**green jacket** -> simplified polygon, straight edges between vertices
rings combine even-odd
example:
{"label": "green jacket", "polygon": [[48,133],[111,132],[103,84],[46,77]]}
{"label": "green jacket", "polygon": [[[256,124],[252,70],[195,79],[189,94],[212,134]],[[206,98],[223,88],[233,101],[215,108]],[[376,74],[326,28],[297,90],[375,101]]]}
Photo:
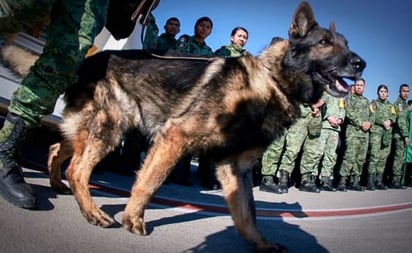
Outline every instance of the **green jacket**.
{"label": "green jacket", "polygon": [[191,54],[199,56],[214,56],[214,54],[212,50],[206,43],[207,42],[200,43],[194,40],[194,36],[189,36],[185,34],[185,35],[180,36],[178,40],[177,50],[181,52],[185,52]]}
{"label": "green jacket", "polygon": [[400,137],[405,138],[409,136],[409,122],[408,117],[407,102],[399,97],[398,98],[394,103],[394,106],[397,114],[396,121],[393,128],[393,132],[395,137]]}
{"label": "green jacket", "polygon": [[371,117],[369,107],[369,102],[367,98],[363,96],[359,96],[354,94],[352,94],[347,97],[345,105],[346,112],[345,121],[347,122],[346,135],[361,137],[369,137],[369,131],[363,131],[361,127],[363,122],[370,122],[371,124],[375,123],[373,117]]}
{"label": "green jacket", "polygon": [[248,53],[247,52],[245,49],[244,49],[236,45],[232,44],[224,46],[223,45],[220,49],[216,50],[214,54],[217,56],[226,57],[238,57]]}

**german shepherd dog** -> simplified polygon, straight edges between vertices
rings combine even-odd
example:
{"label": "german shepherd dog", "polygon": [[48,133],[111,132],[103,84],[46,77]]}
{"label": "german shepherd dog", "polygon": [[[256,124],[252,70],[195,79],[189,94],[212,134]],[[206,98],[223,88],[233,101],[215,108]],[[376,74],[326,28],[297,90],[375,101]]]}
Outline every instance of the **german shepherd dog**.
{"label": "german shepherd dog", "polygon": [[104,51],[86,59],[79,71],[79,82],[68,90],[65,95],[66,106],[63,113],[64,120],[60,127],[65,140],[51,147],[49,161],[52,187],[63,192],[66,186],[61,182],[60,167],[62,161],[72,156],[66,175],[72,191],[83,215],[90,223],[104,227],[112,225],[115,221],[95,205],[88,188],[88,183],[93,169],[100,160],[116,147],[126,131],[136,129],[150,141],[150,147],[139,170],[122,218],[122,226],[133,233],[145,235],[144,211],[152,196],[164,181],[180,157],[192,151],[206,152],[215,163],[217,176],[221,186],[236,229],[241,236],[259,251],[278,252],[288,252],[284,246],[266,241],[257,229],[252,189],[251,168],[268,145],[299,117],[299,103],[311,104],[317,102],[324,91],[336,96],[347,95],[347,85],[343,78],[354,80],[360,77],[366,63],[348,48],[346,39],[337,32],[332,22],[329,29],[321,28],[316,22],[310,5],[303,1],[295,11],[289,31],[289,39],[277,41],[269,46],[257,57],[247,55],[236,58],[217,58],[203,59],[168,57],[156,57],[139,50],[127,51]]}

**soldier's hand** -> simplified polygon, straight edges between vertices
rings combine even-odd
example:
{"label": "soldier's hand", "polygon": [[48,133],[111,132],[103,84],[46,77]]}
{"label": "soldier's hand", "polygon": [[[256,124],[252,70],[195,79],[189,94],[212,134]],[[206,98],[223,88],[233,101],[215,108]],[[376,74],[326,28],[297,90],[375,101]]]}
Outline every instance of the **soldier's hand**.
{"label": "soldier's hand", "polygon": [[392,124],[391,120],[387,120],[385,121],[384,121],[383,125],[385,130],[389,130],[391,128],[391,124]]}
{"label": "soldier's hand", "polygon": [[410,142],[408,137],[405,137],[404,140],[404,146],[407,147],[408,147]]}
{"label": "soldier's hand", "polygon": [[370,129],[371,125],[371,123],[369,122],[363,122],[362,125],[362,130],[364,131],[368,131]]}

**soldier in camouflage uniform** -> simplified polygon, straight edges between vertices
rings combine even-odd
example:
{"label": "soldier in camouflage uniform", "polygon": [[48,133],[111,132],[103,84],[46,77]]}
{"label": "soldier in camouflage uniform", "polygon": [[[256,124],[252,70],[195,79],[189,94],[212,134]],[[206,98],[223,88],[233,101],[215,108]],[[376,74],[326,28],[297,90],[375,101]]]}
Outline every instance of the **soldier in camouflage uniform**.
{"label": "soldier in camouflage uniform", "polygon": [[[9,202],[19,207],[26,208],[34,208],[36,203],[36,197],[31,187],[25,182],[22,171],[16,160],[18,146],[28,129],[39,125],[42,117],[53,112],[54,107],[59,95],[63,93],[69,85],[77,81],[77,69],[83,61],[88,50],[93,44],[95,37],[102,29],[105,24],[108,13],[109,0],[62,0],[58,1],[50,0],[0,0],[0,37],[4,37],[11,33],[22,31],[27,25],[43,19],[45,14],[51,9],[51,18],[47,33],[47,41],[41,55],[22,82],[12,97],[7,116],[3,127],[0,131],[0,194]],[[139,2],[135,0],[132,13]]]}
{"label": "soldier in camouflage uniform", "polygon": [[241,27],[236,27],[232,30],[230,39],[231,41],[230,45],[226,45],[222,47],[215,51],[215,55],[217,56],[226,57],[238,57],[249,53],[247,51],[244,47],[246,45],[248,38],[248,32],[245,28]]}
{"label": "soldier in camouflage uniform", "polygon": [[371,115],[374,119],[374,123],[371,128],[369,141],[370,149],[370,153],[368,169],[368,177],[367,190],[373,190],[378,189],[385,190],[388,188],[383,184],[382,179],[387,159],[389,155],[392,141],[392,125],[396,119],[396,112],[392,104],[387,100],[388,96],[388,87],[383,84],[379,85],[377,90],[378,98],[377,100],[372,100],[370,104],[370,109]]}
{"label": "soldier in camouflage uniform", "polygon": [[[290,126],[287,132],[286,139],[285,150],[280,162],[279,171],[280,176],[279,185],[283,193],[288,193],[288,183],[289,177],[295,167],[297,158],[302,149],[303,146],[308,138],[315,138],[320,135],[321,123],[320,110],[314,105],[300,105],[301,116],[295,123]],[[315,180],[317,173],[311,170],[301,169],[301,184],[298,190],[310,192],[320,192],[319,188],[316,185]]]}
{"label": "soldier in camouflage uniform", "polygon": [[396,122],[393,127],[394,154],[394,159],[392,169],[392,181],[389,187],[395,189],[406,189],[401,183],[402,178],[405,164],[406,154],[406,148],[409,144],[409,125],[407,105],[407,101],[409,94],[409,88],[408,84],[402,84],[399,89],[399,96],[395,102],[394,101],[394,105],[397,115]]}
{"label": "soldier in camouflage uniform", "polygon": [[149,15],[148,23],[146,29],[145,35],[142,48],[155,53],[162,54],[166,53],[169,49],[176,50],[177,48],[177,41],[176,36],[180,31],[180,22],[178,18],[174,17],[169,18],[164,26],[165,32],[158,36],[159,30],[156,24],[155,19],[153,15]]}
{"label": "soldier in camouflage uniform", "polygon": [[341,177],[338,187],[338,191],[347,191],[346,183],[349,176],[350,176],[349,187],[347,189],[359,191],[363,191],[366,189],[359,184],[363,166],[365,164],[367,155],[369,139],[369,131],[373,123],[373,119],[370,115],[369,106],[369,102],[367,98],[363,96],[363,94],[365,87],[365,81],[361,79],[355,82],[354,94],[352,94],[347,97],[345,106],[346,112],[345,120],[347,123],[345,135],[346,147],[344,152],[342,164],[339,173]]}
{"label": "soldier in camouflage uniform", "polygon": [[[327,191],[337,191],[333,184],[333,172],[337,159],[337,149],[339,142],[339,137],[342,123],[344,122],[345,114],[345,110],[343,98],[335,97],[327,93],[325,93],[322,98],[324,104],[321,109],[322,113],[322,129],[319,138],[308,138],[305,144],[306,148],[302,157],[302,163],[301,168],[312,171],[317,171],[320,166],[320,175],[321,189]],[[323,157],[322,163],[320,164],[322,157]]]}
{"label": "soldier in camouflage uniform", "polygon": [[190,36],[186,34],[182,35],[178,40],[178,51],[184,52],[198,56],[214,56],[212,49],[206,44],[205,40],[210,34],[213,28],[213,24],[212,20],[208,17],[200,17],[196,22],[194,28],[194,35]]}

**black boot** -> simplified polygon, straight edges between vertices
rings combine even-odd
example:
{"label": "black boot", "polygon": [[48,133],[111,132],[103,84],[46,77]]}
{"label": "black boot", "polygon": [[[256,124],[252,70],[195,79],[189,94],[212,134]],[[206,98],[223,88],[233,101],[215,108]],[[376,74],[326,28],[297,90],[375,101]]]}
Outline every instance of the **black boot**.
{"label": "black boot", "polygon": [[337,190],[333,185],[333,178],[325,176],[323,176],[321,177],[322,185],[321,190],[328,191],[336,192]]}
{"label": "black boot", "polygon": [[18,116],[8,113],[8,114],[3,127],[0,133],[0,194],[9,202],[19,207],[31,209],[35,207],[36,198],[31,187],[24,180],[22,169],[16,162],[16,157],[18,150],[18,146],[23,139],[26,128],[24,120]]}
{"label": "black boot", "polygon": [[370,173],[372,172],[368,173],[368,179],[367,186],[367,190],[374,191],[375,189],[375,173]]}
{"label": "black boot", "polygon": [[302,175],[302,178],[301,183],[299,189],[301,191],[317,193],[321,192],[320,191],[320,190],[317,186],[315,180],[315,176],[311,175],[311,173],[306,173]]}
{"label": "black boot", "polygon": [[288,193],[289,172],[282,170],[278,173],[280,173],[279,183],[279,187],[282,193]]}
{"label": "black boot", "polygon": [[347,190],[347,177],[342,176],[340,179],[339,184],[337,188],[338,191],[346,192]]}
{"label": "black boot", "polygon": [[280,188],[274,181],[274,177],[269,175],[270,176],[263,176],[259,189],[261,190],[259,191],[264,191],[278,194],[282,194],[282,192]]}
{"label": "black boot", "polygon": [[383,179],[383,175],[381,173],[377,173],[376,176],[375,181],[375,185],[377,190],[387,190],[388,188],[383,182],[382,177]]}
{"label": "black boot", "polygon": [[389,186],[389,188],[394,189],[406,189],[406,187],[402,185],[401,186],[400,179],[401,181],[401,176],[394,176],[392,182]]}
{"label": "black boot", "polygon": [[348,188],[350,190],[359,191],[363,191],[366,189],[359,184],[360,181],[358,176],[351,176],[351,177]]}

